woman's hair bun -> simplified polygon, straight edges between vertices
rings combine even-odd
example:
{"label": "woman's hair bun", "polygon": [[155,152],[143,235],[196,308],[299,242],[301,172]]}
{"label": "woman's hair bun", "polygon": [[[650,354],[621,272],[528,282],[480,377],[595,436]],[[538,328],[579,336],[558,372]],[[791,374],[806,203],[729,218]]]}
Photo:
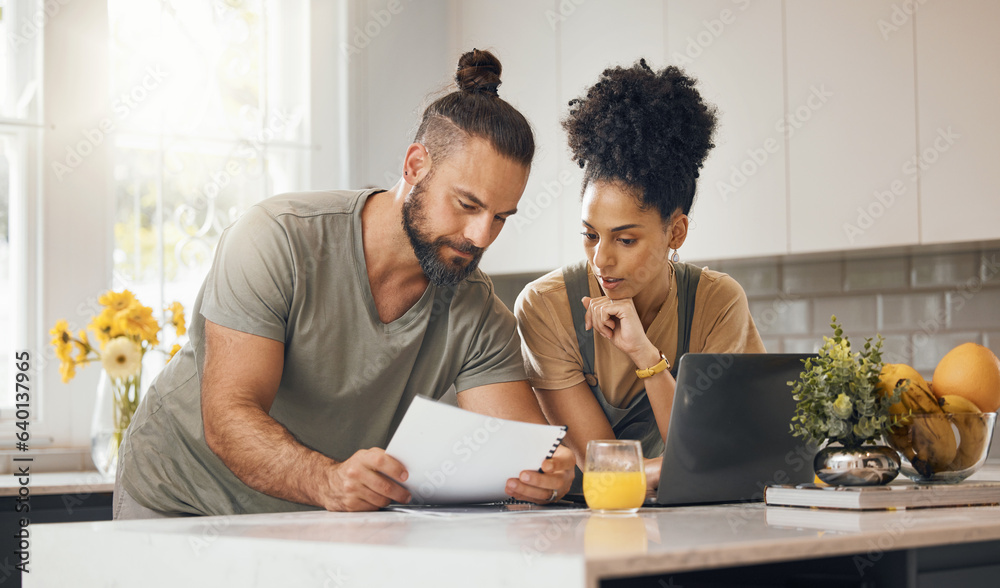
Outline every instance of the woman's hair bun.
{"label": "woman's hair bun", "polygon": [[455,78],[460,91],[472,93],[488,93],[498,97],[497,87],[501,84],[500,76],[502,69],[501,63],[491,52],[475,49],[463,54],[459,60]]}

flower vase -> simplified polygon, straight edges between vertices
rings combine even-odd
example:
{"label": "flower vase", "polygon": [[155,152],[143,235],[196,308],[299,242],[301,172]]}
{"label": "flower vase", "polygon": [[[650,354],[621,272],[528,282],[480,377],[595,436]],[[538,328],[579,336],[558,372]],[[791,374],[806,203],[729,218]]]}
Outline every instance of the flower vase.
{"label": "flower vase", "polygon": [[897,477],[900,469],[900,458],[896,451],[884,445],[866,445],[851,448],[836,444],[829,444],[818,452],[814,459],[814,470],[818,478],[827,484],[834,486],[870,486],[887,484]]}
{"label": "flower vase", "polygon": [[138,405],[140,397],[142,371],[132,377],[118,378],[111,377],[102,369],[99,380],[97,397],[91,427],[91,451],[92,459],[98,471],[107,476],[115,476],[118,462],[118,450]]}

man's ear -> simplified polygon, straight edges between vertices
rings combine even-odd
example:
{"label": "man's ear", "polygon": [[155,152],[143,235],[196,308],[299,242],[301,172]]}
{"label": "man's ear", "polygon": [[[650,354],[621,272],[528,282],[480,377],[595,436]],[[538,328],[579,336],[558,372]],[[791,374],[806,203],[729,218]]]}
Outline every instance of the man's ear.
{"label": "man's ear", "polygon": [[684,243],[688,234],[689,222],[689,217],[682,213],[677,213],[672,221],[670,228],[669,243],[669,247],[675,250],[680,248]]}
{"label": "man's ear", "polygon": [[412,143],[407,149],[403,163],[404,181],[412,186],[420,182],[430,171],[432,162],[431,157],[424,145],[417,143]]}

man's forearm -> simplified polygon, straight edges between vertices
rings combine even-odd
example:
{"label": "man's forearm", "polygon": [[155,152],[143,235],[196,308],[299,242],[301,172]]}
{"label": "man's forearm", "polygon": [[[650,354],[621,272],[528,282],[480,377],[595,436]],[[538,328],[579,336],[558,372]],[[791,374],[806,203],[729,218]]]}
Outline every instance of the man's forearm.
{"label": "man's forearm", "polygon": [[210,428],[206,422],[206,438],[210,447],[239,479],[254,490],[289,501],[321,507],[325,507],[324,501],[329,485],[329,472],[338,462],[304,446],[283,426],[256,405],[239,405],[235,403],[225,408],[226,417]]}

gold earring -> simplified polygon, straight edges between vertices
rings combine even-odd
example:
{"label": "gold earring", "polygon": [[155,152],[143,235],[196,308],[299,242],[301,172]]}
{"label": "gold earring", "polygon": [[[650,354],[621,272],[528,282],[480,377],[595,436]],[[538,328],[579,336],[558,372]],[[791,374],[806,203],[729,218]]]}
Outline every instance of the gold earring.
{"label": "gold earring", "polygon": [[671,259],[672,262],[677,263],[680,261],[678,250],[675,250],[670,259]]}

